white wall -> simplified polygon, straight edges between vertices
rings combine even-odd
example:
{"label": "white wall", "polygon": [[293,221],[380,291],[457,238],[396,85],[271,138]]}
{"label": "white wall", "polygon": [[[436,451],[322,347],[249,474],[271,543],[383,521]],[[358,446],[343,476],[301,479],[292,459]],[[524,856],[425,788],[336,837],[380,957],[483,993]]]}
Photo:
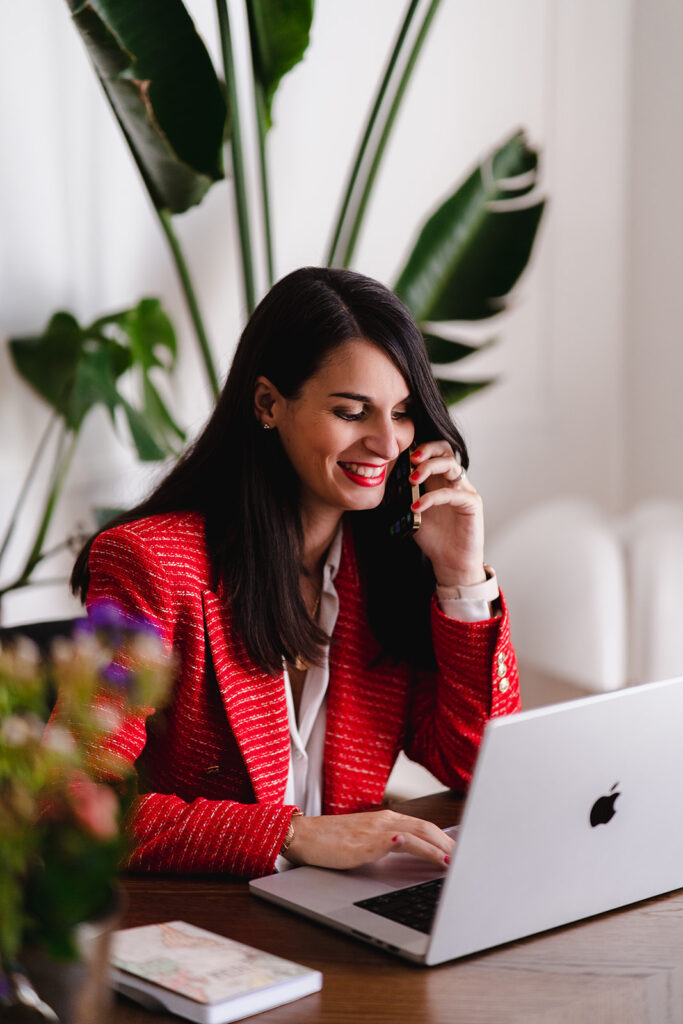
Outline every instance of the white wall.
{"label": "white wall", "polygon": [[[542,497],[573,493],[615,510],[623,503],[633,437],[631,385],[650,361],[633,331],[628,366],[624,342],[630,317],[626,284],[634,303],[639,271],[625,267],[626,239],[644,230],[655,250],[654,223],[634,224],[633,205],[646,189],[648,166],[631,136],[643,122],[665,148],[670,123],[664,113],[656,129],[647,114],[659,87],[656,49],[632,48],[632,20],[644,21],[645,0],[443,0],[391,141],[354,267],[392,283],[423,217],[454,187],[480,155],[520,125],[542,151],[549,204],[532,266],[510,310],[495,327],[502,343],[462,369],[473,377],[494,374],[501,382],[457,409],[472,450],[472,477],[486,499],[490,531]],[[176,409],[193,431],[199,427],[210,407],[172,266],[132,163],[100,94],[64,4],[25,0],[20,4],[0,3],[0,145],[3,155],[0,209],[0,333],[34,332],[57,307],[68,307],[83,319],[135,302],[143,294],[159,294],[175,319],[181,339],[181,367],[174,386]],[[317,0],[312,45],[303,63],[285,79],[275,103],[275,124],[270,140],[278,276],[304,263],[320,263],[359,128],[403,8],[393,0]],[[242,321],[233,212],[226,185],[216,187],[200,207],[176,220],[188,251],[219,365],[226,370]],[[112,439],[104,417],[93,417],[82,444],[70,489],[52,534],[55,542],[92,504],[133,501],[148,477]],[[47,413],[14,376],[2,345],[0,354],[0,532]],[[6,599],[5,622],[69,613],[63,588],[26,591]],[[208,0],[187,2],[215,54],[214,4]],[[657,0],[656,6],[674,11],[676,0]],[[672,186],[667,195],[680,204],[680,189]],[[648,294],[640,316],[653,307]],[[672,254],[681,237],[672,232]],[[662,328],[662,345],[673,340]]]}
{"label": "white wall", "polygon": [[683,500],[683,283],[683,76],[679,47],[683,38],[683,4],[678,0],[636,0],[633,39],[629,210],[628,223],[628,286],[625,374],[626,417],[624,438],[625,490],[628,504],[660,497]]}

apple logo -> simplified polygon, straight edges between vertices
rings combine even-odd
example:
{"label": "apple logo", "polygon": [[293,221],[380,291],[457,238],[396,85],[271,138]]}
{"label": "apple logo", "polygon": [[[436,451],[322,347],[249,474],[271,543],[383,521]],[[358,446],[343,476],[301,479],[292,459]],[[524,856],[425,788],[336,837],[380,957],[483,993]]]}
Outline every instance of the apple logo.
{"label": "apple logo", "polygon": [[602,796],[596,800],[591,809],[590,816],[590,823],[592,827],[602,824],[607,824],[615,814],[614,804],[616,800],[621,794],[618,792],[613,792],[619,784],[618,782],[613,785],[609,791],[611,795],[606,795]]}

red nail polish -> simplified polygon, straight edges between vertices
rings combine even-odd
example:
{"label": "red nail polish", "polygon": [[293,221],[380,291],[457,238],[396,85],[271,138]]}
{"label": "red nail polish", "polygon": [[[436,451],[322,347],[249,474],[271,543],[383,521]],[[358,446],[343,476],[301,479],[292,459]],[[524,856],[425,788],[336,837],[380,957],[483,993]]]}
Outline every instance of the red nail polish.
{"label": "red nail polish", "polygon": [[419,458],[423,455],[420,449],[416,449],[412,454],[412,458]]}
{"label": "red nail polish", "polygon": [[410,474],[409,478],[412,482],[413,481],[416,479],[418,472],[416,469],[414,472]]}
{"label": "red nail polish", "polygon": [[397,842],[400,836],[396,835],[392,837],[392,842]]}
{"label": "red nail polish", "polygon": [[444,858],[444,862],[446,865],[450,864],[450,859],[451,859],[449,855],[445,855]]}
{"label": "red nail polish", "polygon": [[411,509],[415,510],[418,510],[420,506],[420,501],[417,501],[413,503],[412,502]]}

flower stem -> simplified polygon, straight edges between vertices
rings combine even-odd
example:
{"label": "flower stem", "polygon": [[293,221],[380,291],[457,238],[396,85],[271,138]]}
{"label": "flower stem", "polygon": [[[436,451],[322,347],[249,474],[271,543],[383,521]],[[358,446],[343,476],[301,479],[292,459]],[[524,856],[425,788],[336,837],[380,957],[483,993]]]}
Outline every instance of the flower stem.
{"label": "flower stem", "polygon": [[264,91],[260,82],[254,81],[254,88],[257,116],[260,170],[261,174],[261,196],[265,236],[268,286],[271,287],[274,282],[274,257],[271,216],[270,211],[269,186],[266,153],[267,118],[266,113]]}
{"label": "flower stem", "polygon": [[408,7],[374,101],[349,177],[335,227],[326,262],[327,267],[335,265],[345,232],[347,218],[356,186],[369,144],[395,68],[405,42],[410,25],[421,0],[410,0]]}
{"label": "flower stem", "polygon": [[233,53],[227,0],[216,0],[216,4],[220,36],[225,79],[228,90],[231,113],[231,141],[232,163],[240,240],[244,291],[248,316],[252,313],[256,304],[256,294],[252,254],[251,233],[246,187],[246,180],[239,108],[239,101]]}
{"label": "flower stem", "polygon": [[159,209],[155,206],[154,208],[168,242],[180,279],[188,308],[193,324],[210,387],[214,398],[218,397],[220,389],[218,378],[209,343],[204,327],[195,292],[185,259],[177,237],[172,227],[172,217],[169,211],[164,209]]}
{"label": "flower stem", "polygon": [[41,559],[41,551],[47,531],[51,521],[54,510],[69,470],[78,439],[78,432],[64,427],[61,434],[52,475],[50,487],[41,519],[39,523],[31,550],[22,569],[14,581],[0,589],[0,598],[7,593],[27,585],[30,581],[31,574]]}
{"label": "flower stem", "polygon": [[[347,267],[351,261],[376,177],[404,93],[407,88],[440,0],[431,0],[408,60],[406,61],[388,110],[383,125],[378,113],[374,122],[380,125],[379,134],[373,153],[369,144],[366,149],[370,154],[370,162],[364,181],[364,175],[357,174],[355,178],[359,181],[360,195],[355,207],[352,217],[347,217],[335,253],[335,265]],[[402,26],[384,78],[389,79],[394,69],[398,52],[404,41]],[[385,86],[383,81],[380,91],[384,97],[388,90],[388,80]],[[378,93],[377,107],[382,104]],[[412,17],[412,10],[408,11],[407,18]],[[340,258],[338,250],[343,250]],[[369,123],[370,135],[372,130]]]}
{"label": "flower stem", "polygon": [[56,413],[49,419],[46,429],[41,437],[28,469],[21,489],[15,504],[0,550],[0,564],[9,544],[18,520],[19,515],[31,485],[38,465],[57,421]]}
{"label": "flower stem", "polygon": [[441,0],[431,0],[430,4],[400,79],[381,131],[362,189],[361,195],[354,214],[340,263],[344,267],[348,267],[353,255],[369,198],[397,113],[423,44],[439,4]]}
{"label": "flower stem", "polygon": [[[172,227],[171,212],[161,207],[158,195],[134,144],[113,102],[103,79],[98,72],[98,78],[107,102],[128,144],[132,156],[138,168],[152,205],[167,239],[180,279],[213,396],[217,397],[220,389],[212,355],[187,265],[178,240]],[[94,323],[99,325],[105,317]]]}

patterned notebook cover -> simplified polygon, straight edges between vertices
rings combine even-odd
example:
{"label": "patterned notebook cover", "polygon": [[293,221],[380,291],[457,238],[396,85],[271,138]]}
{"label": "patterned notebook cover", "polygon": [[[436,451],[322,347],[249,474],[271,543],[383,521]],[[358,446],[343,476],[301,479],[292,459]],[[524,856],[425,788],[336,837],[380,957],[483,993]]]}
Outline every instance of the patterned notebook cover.
{"label": "patterned notebook cover", "polygon": [[113,937],[111,963],[116,967],[199,1003],[211,1005],[300,978],[313,972],[308,968],[253,948],[181,921],[173,921],[117,931]]}

